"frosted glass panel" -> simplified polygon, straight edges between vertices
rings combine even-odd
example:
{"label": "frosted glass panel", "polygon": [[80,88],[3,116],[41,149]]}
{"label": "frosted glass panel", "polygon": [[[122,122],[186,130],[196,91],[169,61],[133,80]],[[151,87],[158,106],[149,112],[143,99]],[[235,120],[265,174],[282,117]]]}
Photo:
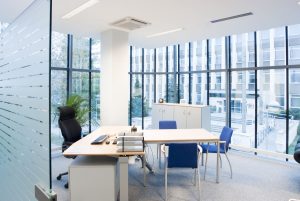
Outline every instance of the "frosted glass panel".
{"label": "frosted glass panel", "polygon": [[49,56],[50,10],[50,0],[38,0],[33,3],[1,33],[0,38],[0,178],[1,200],[14,201],[34,201],[34,185],[38,184],[46,189],[50,189],[49,134]]}

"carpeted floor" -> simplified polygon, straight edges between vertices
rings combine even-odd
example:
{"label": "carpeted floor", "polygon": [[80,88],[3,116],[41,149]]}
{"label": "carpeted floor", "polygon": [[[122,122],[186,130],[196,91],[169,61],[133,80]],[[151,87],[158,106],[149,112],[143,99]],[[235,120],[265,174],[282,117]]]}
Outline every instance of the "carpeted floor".
{"label": "carpeted floor", "polygon": [[[233,168],[233,178],[230,180],[230,173],[228,164],[225,157],[222,157],[223,166],[220,172],[220,184],[215,183],[215,168],[216,158],[214,154],[209,155],[208,165],[208,169],[205,182],[203,179],[204,165],[201,169],[201,201],[287,201],[292,198],[300,200],[300,165],[293,162],[286,162],[273,159],[264,158],[248,153],[231,150],[228,154]],[[141,167],[141,163],[137,161],[129,166],[129,201],[160,201],[164,200],[164,170],[158,168],[158,161],[155,156],[149,155],[148,161],[154,166],[155,174],[147,173],[147,187],[143,187],[143,171]],[[169,201],[189,201],[198,200],[198,192],[197,187],[193,185],[193,175],[194,171],[190,169],[171,169],[168,175]],[[53,188],[58,196],[58,201],[69,201],[69,191],[63,188],[63,184],[67,181],[67,176],[60,181],[56,181],[57,174],[67,170],[72,160],[64,158],[61,154],[54,153],[52,158],[53,174]]]}

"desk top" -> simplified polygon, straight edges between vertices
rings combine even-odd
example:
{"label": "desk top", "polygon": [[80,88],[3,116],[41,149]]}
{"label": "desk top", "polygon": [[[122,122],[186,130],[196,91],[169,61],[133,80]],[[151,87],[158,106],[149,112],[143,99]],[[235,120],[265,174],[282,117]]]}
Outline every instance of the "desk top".
{"label": "desk top", "polygon": [[219,137],[215,135],[211,134],[211,133],[204,129],[156,129],[152,130],[143,130],[145,143],[163,143],[190,142],[217,142],[219,141]]}
{"label": "desk top", "polygon": [[129,126],[104,126],[106,127],[101,127],[96,130],[90,134],[86,136],[80,140],[76,142],[66,150],[62,153],[66,156],[82,155],[97,156],[125,156],[144,155],[144,152],[118,152],[117,149],[118,148],[115,144],[109,143],[111,144],[107,144],[104,142],[98,145],[91,145],[90,143],[100,136],[105,134],[110,136],[107,140],[112,141],[114,140],[116,135],[121,132],[130,132],[131,127]]}
{"label": "desk top", "polygon": [[[116,145],[111,143],[107,144],[104,142],[98,145],[91,145],[90,143],[95,140],[99,136],[104,134],[109,135],[109,138],[106,140],[113,141],[116,135],[121,132],[130,132],[131,126],[105,126],[101,127],[85,137],[80,140],[76,142],[71,146],[63,153],[66,156],[83,155],[87,155],[94,156],[92,155],[113,156],[123,156],[144,155],[144,152],[118,152]],[[219,137],[212,134],[204,129],[155,129],[153,130],[143,130],[145,143],[166,143],[195,142],[219,142]]]}

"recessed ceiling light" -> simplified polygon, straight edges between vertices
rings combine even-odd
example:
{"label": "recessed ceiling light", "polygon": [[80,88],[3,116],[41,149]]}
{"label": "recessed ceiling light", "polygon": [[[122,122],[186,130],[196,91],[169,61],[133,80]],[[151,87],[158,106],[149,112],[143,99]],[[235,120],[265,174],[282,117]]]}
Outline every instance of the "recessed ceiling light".
{"label": "recessed ceiling light", "polygon": [[78,14],[88,8],[98,3],[100,1],[98,0],[90,0],[85,3],[74,9],[62,17],[62,19],[69,19],[74,16]]}
{"label": "recessed ceiling light", "polygon": [[171,30],[158,33],[152,34],[145,37],[149,38],[155,37],[168,34],[176,32],[181,31],[184,29],[182,28],[179,28]]}
{"label": "recessed ceiling light", "polygon": [[300,5],[300,1],[296,2],[299,4],[297,5]]}

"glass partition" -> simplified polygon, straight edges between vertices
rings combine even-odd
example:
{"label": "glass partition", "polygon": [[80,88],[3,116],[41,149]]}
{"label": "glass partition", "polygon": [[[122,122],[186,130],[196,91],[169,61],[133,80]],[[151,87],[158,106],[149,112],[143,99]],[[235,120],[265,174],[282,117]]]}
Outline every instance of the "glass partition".
{"label": "glass partition", "polygon": [[49,87],[50,67],[49,63],[50,35],[50,23],[51,1],[47,0],[36,0],[1,33],[0,42],[0,131],[0,178],[1,200],[14,201],[30,201],[35,200],[34,187],[37,183],[46,190],[51,188],[50,178],[51,174],[49,152],[50,149],[49,136],[50,131],[49,126],[50,113],[49,102]]}

